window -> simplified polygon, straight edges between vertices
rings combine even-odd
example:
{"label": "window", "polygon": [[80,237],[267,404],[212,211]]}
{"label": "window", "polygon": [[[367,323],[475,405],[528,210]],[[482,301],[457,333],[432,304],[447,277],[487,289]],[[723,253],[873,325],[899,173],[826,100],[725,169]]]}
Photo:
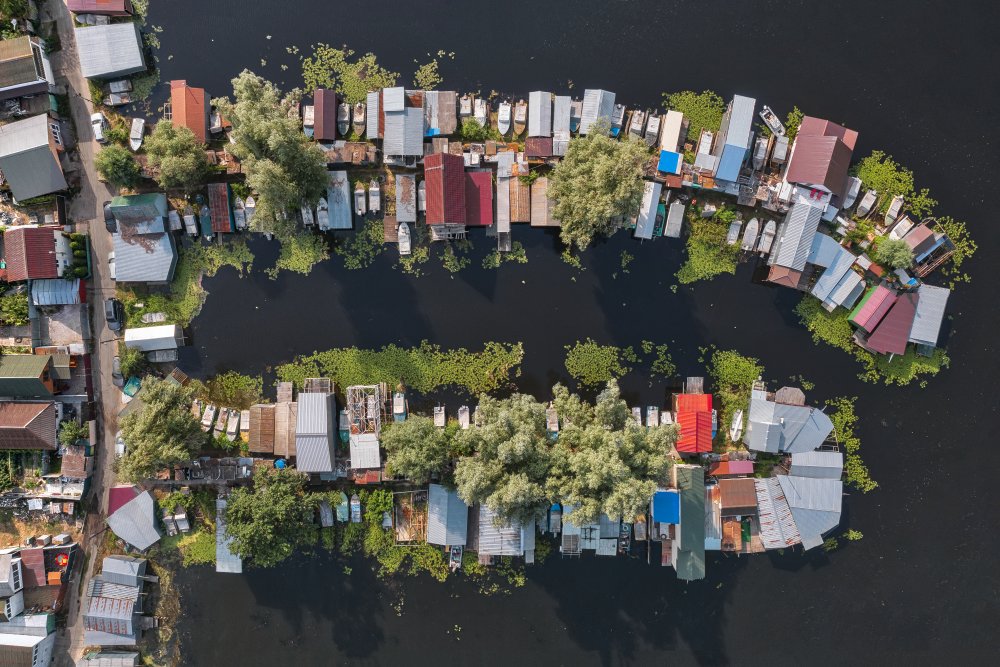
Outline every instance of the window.
{"label": "window", "polygon": [[12,611],[10,602],[9,598],[4,601],[4,615],[5,619],[10,620]]}
{"label": "window", "polygon": [[21,571],[20,562],[18,561],[12,565],[12,575],[13,589],[15,592],[21,590]]}
{"label": "window", "polygon": [[49,125],[54,141],[58,146],[62,147],[63,145],[61,135],[61,130],[59,124],[52,121]]}

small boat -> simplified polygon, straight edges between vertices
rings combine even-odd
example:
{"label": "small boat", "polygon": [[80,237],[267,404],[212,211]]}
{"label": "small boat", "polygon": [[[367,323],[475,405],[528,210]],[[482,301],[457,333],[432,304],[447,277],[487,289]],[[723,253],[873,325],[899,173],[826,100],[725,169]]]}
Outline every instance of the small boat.
{"label": "small boat", "polygon": [[361,502],[359,497],[357,494],[353,494],[350,498],[350,519],[351,523],[361,523]]}
{"label": "small boat", "polygon": [[784,136],[786,131],[782,123],[778,117],[770,107],[766,105],[764,105],[759,113],[760,118],[764,121],[766,127],[776,136]]}
{"label": "small boat", "polygon": [[307,204],[303,204],[300,208],[303,224],[304,226],[309,227],[314,225],[316,221],[311,206]]}
{"label": "small boat", "polygon": [[198,236],[198,226],[196,218],[192,209],[189,207],[185,209],[183,217],[185,232],[194,237]]}
{"label": "small boat", "polygon": [[220,133],[223,129],[223,123],[221,115],[217,110],[213,110],[210,116],[210,127],[209,129],[211,134],[216,134]]}
{"label": "small boat", "polygon": [[407,416],[407,403],[405,395],[403,392],[394,392],[392,406],[393,421],[398,422],[405,421]]}
{"label": "small boat", "polygon": [[244,442],[248,442],[249,438],[250,410],[242,410],[240,414],[239,431],[240,439]]}
{"label": "small boat", "polygon": [[363,102],[357,102],[354,107],[352,122],[353,132],[359,137],[364,136],[366,127],[366,104]]}
{"label": "small boat", "polygon": [[861,179],[855,176],[851,176],[848,180],[848,186],[842,209],[849,209],[855,202],[860,191],[862,183]]}
{"label": "small boat", "polygon": [[647,146],[652,147],[659,144],[659,137],[661,120],[660,117],[650,113],[647,119],[646,124],[644,138]]}
{"label": "small boat", "polygon": [[379,182],[376,180],[372,180],[369,185],[368,194],[368,210],[373,213],[379,213],[381,209],[381,195]]}
{"label": "small boat", "polygon": [[318,229],[322,231],[328,230],[330,225],[329,224],[328,203],[325,197],[321,197],[317,204],[316,215],[316,221]]}
{"label": "small boat", "polygon": [[659,426],[660,421],[659,418],[659,411],[658,407],[654,406],[647,406],[646,413],[646,426],[649,427]]}
{"label": "small boat", "polygon": [[214,430],[212,434],[214,438],[218,438],[224,435],[229,417],[230,411],[228,408],[221,408],[219,411]]}
{"label": "small boat", "polygon": [[235,441],[239,431],[240,415],[240,411],[233,409],[230,412],[228,422],[227,420],[225,435],[231,441]]}
{"label": "small boat", "polygon": [[202,412],[203,406],[202,402],[198,399],[194,399],[192,403],[191,410],[192,416],[196,419],[200,421]]}
{"label": "small boat", "polygon": [[742,221],[739,219],[735,219],[730,225],[727,235],[726,241],[727,245],[735,245],[739,240],[739,234],[742,227]]}
{"label": "small boat", "polygon": [[579,130],[582,118],[582,101],[578,100],[572,100],[570,106],[570,133],[577,133]]}
{"label": "small boat", "polygon": [[869,189],[865,194],[858,206],[857,211],[857,215],[860,217],[866,217],[871,211],[875,205],[878,195],[877,191],[873,189]]}
{"label": "small boat", "polygon": [[314,121],[315,113],[313,105],[303,105],[303,131],[305,135],[311,138],[314,136]]}
{"label": "small boat", "polygon": [[134,152],[137,152],[143,143],[145,121],[141,117],[132,119],[130,135],[130,146]]}
{"label": "small boat", "polygon": [[199,212],[199,221],[202,233],[207,238],[212,238],[213,234],[212,230],[211,215],[209,207],[207,205],[203,205]]}
{"label": "small boat", "polygon": [[418,186],[417,197],[418,207],[418,211],[422,212],[426,211],[426,180],[421,180]]}
{"label": "small boat", "polygon": [[511,123],[511,105],[508,101],[504,101],[499,104],[497,116],[498,122],[498,130],[501,135],[505,135],[510,131]]}
{"label": "small boat", "polygon": [[398,245],[400,256],[409,256],[411,253],[411,238],[409,225],[404,222],[399,224],[397,232],[398,238]]}
{"label": "small boat", "polygon": [[470,422],[470,411],[468,406],[461,406],[458,411],[458,418],[459,424],[462,429],[466,429],[469,428]]}
{"label": "small boat", "polygon": [[363,217],[366,213],[366,194],[364,186],[359,182],[356,187],[354,195],[355,203],[355,211],[357,215]]}
{"label": "small boat", "polygon": [[527,116],[527,103],[522,99],[515,105],[513,118],[514,134],[516,136],[523,134],[526,128]]}
{"label": "small boat", "polygon": [[350,132],[351,110],[349,104],[345,102],[339,105],[337,115],[337,132],[342,137],[346,137]]}
{"label": "small boat", "polygon": [[449,567],[452,572],[454,572],[460,569],[462,565],[463,553],[463,546],[450,546]]}
{"label": "small boat", "polygon": [[758,137],[756,141],[752,158],[752,163],[754,171],[761,171],[766,163],[769,140],[765,137]]}
{"label": "small boat", "polygon": [[776,224],[774,220],[769,220],[765,225],[761,235],[757,250],[763,255],[769,254],[776,234]]}
{"label": "small boat", "polygon": [[444,428],[446,425],[446,416],[445,407],[442,405],[438,405],[433,408],[433,415],[434,425],[439,428]]}
{"label": "small boat", "polygon": [[460,98],[459,109],[459,114],[461,118],[472,117],[473,107],[472,98],[468,95],[464,95]]}
{"label": "small boat", "polygon": [[673,418],[671,412],[667,410],[665,410],[660,413],[660,426],[668,426],[673,424]]}
{"label": "small boat", "polygon": [[245,202],[241,197],[236,197],[234,201],[233,212],[236,229],[241,230],[246,229],[247,225],[246,223]]}
{"label": "small boat", "polygon": [[477,98],[474,102],[474,117],[479,124],[484,127],[488,127],[489,121],[489,115],[487,102],[481,98]]}
{"label": "small boat", "polygon": [[741,409],[735,413],[732,420],[729,434],[730,436],[730,441],[734,443],[738,442],[743,432],[743,423],[744,411]]}
{"label": "small boat", "polygon": [[757,218],[752,218],[748,223],[743,235],[743,240],[740,248],[744,251],[752,251],[755,247],[759,230],[759,222]]}
{"label": "small boat", "polygon": [[348,497],[342,490],[339,494],[339,501],[336,507],[336,517],[337,521],[344,523],[348,522],[350,518],[350,506]]}
{"label": "small boat", "polygon": [[910,232],[914,225],[913,221],[908,215],[904,215],[897,223],[893,225],[891,230],[888,235],[889,239],[897,240],[901,239]]}
{"label": "small boat", "polygon": [[904,197],[901,195],[895,195],[893,198],[886,212],[884,220],[885,225],[889,225],[895,222],[901,212],[904,201]]}
{"label": "small boat", "polygon": [[255,210],[256,203],[252,195],[246,199],[245,206],[246,225],[249,229]]}
{"label": "small boat", "polygon": [[201,429],[205,432],[209,432],[215,419],[216,411],[216,407],[209,403],[205,408],[201,421]]}
{"label": "small boat", "polygon": [[637,407],[633,407],[631,410],[632,414],[632,418],[637,425],[642,425],[642,412],[641,408]]}
{"label": "small boat", "polygon": [[645,113],[637,108],[632,114],[628,132],[629,135],[637,139],[641,139],[645,123]]}
{"label": "small boat", "polygon": [[623,126],[625,113],[625,106],[617,103],[614,108],[611,121],[611,128],[610,132],[611,136],[616,137],[620,135]]}
{"label": "small boat", "polygon": [[718,414],[716,409],[712,409],[712,419],[711,423],[712,427],[712,431],[711,431],[713,441],[716,436],[718,427]]}

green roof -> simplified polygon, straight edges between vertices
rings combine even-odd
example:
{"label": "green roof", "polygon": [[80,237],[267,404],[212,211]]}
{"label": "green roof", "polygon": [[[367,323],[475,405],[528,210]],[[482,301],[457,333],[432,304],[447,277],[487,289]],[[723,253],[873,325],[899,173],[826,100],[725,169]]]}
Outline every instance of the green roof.
{"label": "green roof", "polygon": [[680,495],[680,537],[676,560],[676,570],[678,578],[689,581],[703,579],[705,575],[705,502],[704,469],[700,466],[679,465],[675,467],[677,484]]}
{"label": "green roof", "polygon": [[874,286],[869,289],[861,300],[850,313],[848,319],[853,320],[864,306],[869,299],[870,299],[877,289],[878,286]]}
{"label": "green roof", "polygon": [[39,378],[46,369],[51,360],[51,355],[8,355],[0,356],[0,397],[28,398],[49,397],[52,393]]}

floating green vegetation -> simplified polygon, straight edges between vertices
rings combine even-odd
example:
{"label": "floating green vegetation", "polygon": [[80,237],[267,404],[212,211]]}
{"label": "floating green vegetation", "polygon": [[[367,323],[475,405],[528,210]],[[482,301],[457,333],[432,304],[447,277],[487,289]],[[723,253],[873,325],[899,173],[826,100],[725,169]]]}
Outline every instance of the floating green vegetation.
{"label": "floating green vegetation", "polygon": [[589,337],[584,341],[578,341],[574,344],[565,346],[567,352],[565,362],[566,369],[572,377],[585,386],[596,386],[621,377],[632,369],[626,365],[625,350],[611,345],[600,345]]}
{"label": "floating green vegetation", "polygon": [[196,396],[215,405],[244,409],[248,408],[262,399],[263,391],[263,379],[259,376],[248,376],[235,371],[228,371],[204,381],[192,380],[191,384],[194,388]]}
{"label": "floating green vegetation", "polygon": [[855,434],[855,429],[858,419],[854,408],[857,397],[841,397],[829,400],[826,404],[834,410],[828,415],[833,423],[838,442],[846,454],[844,469],[846,482],[864,493],[868,493],[878,487],[878,483],[871,478],[867,467],[863,462],[860,455],[861,441]]}
{"label": "floating green vegetation", "polygon": [[341,386],[361,385],[385,382],[394,385],[400,382],[418,392],[426,393],[441,387],[450,386],[460,387],[473,393],[488,392],[509,384],[512,378],[520,376],[520,365],[524,353],[522,344],[486,343],[480,352],[471,352],[463,348],[445,350],[424,340],[419,347],[406,349],[391,344],[379,350],[368,350],[356,348],[340,348],[297,358],[293,363],[281,365],[276,369],[280,380],[295,382],[300,388],[306,377],[329,377]]}
{"label": "floating green vegetation", "polygon": [[737,245],[727,245],[726,240],[729,225],[735,218],[735,210],[722,208],[711,218],[702,218],[700,211],[692,208],[688,215],[690,231],[686,244],[687,256],[684,263],[676,273],[676,278],[680,284],[689,284],[701,280],[707,280],[724,273],[735,274],[739,249]]}
{"label": "floating green vegetation", "polygon": [[352,104],[365,101],[369,90],[376,90],[395,86],[400,75],[379,65],[376,56],[370,52],[355,58],[355,51],[347,48],[337,48],[321,43],[313,46],[313,54],[302,59],[303,77],[306,90],[311,91],[317,88],[332,88],[342,95],[347,103]]}
{"label": "floating green vegetation", "polygon": [[436,58],[429,62],[418,66],[414,76],[413,84],[415,88],[423,90],[432,90],[436,88],[443,82],[443,78],[439,72],[439,64]]}
{"label": "floating green vegetation", "polygon": [[471,262],[466,253],[471,249],[471,243],[467,241],[454,241],[445,243],[442,251],[440,257],[443,267],[452,274],[456,273],[469,266]]}
{"label": "floating green vegetation", "polygon": [[632,261],[635,259],[633,255],[626,250],[622,250],[620,256],[620,261],[621,271],[624,273],[630,273],[628,268]]}
{"label": "floating green vegetation", "polygon": [[877,190],[879,194],[878,212],[883,213],[887,210],[893,198],[900,194],[905,198],[904,208],[919,218],[929,215],[938,202],[931,197],[927,188],[916,191],[914,184],[914,176],[912,171],[896,162],[893,158],[882,151],[876,150],[862,160],[852,171],[862,180],[865,187]]}
{"label": "floating green vegetation", "polygon": [[524,247],[520,242],[513,242],[511,251],[507,252],[501,252],[494,250],[483,259],[482,263],[483,269],[496,269],[505,263],[510,263],[525,264],[528,260]]}
{"label": "floating green vegetation", "polygon": [[356,270],[363,269],[371,265],[384,248],[384,230],[383,223],[378,220],[367,220],[359,231],[349,236],[335,247],[334,252],[343,258],[345,267],[350,270]]}
{"label": "floating green vegetation", "polygon": [[689,123],[686,138],[697,140],[703,128],[715,133],[719,130],[725,107],[724,100],[715,92],[707,90],[699,93],[690,90],[673,93],[664,93],[663,97],[667,108],[683,112]]}
{"label": "floating green vegetation", "polygon": [[936,220],[936,229],[946,234],[955,246],[955,250],[941,270],[943,275],[948,278],[950,282],[949,286],[953,289],[957,283],[970,282],[970,276],[960,269],[965,261],[973,256],[978,248],[976,243],[972,238],[967,229],[966,223],[955,220],[950,217],[943,217]]}
{"label": "floating green vegetation", "polygon": [[748,410],[752,384],[760,378],[764,370],[758,359],[742,355],[734,350],[716,350],[712,352],[708,366],[708,373],[713,382],[716,397],[721,401],[718,436],[725,442],[730,442],[728,425],[732,423],[733,417],[738,410]]}

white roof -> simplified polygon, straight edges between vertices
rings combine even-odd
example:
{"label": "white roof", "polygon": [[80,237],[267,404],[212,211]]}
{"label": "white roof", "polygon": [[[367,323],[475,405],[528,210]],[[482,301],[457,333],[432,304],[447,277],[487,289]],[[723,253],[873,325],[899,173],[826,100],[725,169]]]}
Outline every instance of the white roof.
{"label": "white roof", "polygon": [[370,140],[375,140],[379,138],[379,91],[374,91],[367,94],[366,125],[366,137]]}
{"label": "white roof", "polygon": [[456,492],[437,484],[429,484],[428,506],[427,543],[443,546],[464,546],[467,541],[468,519],[468,506],[461,499]]}
{"label": "white roof", "polygon": [[534,91],[529,94],[528,119],[528,137],[546,137],[551,136],[552,130],[552,97],[551,93],[544,91]]}
{"label": "white roof", "polygon": [[795,476],[832,479],[840,479],[843,471],[843,454],[836,451],[812,451],[806,452],[793,453],[790,474]]}
{"label": "white roof", "polygon": [[332,471],[334,462],[333,441],[333,419],[330,395],[325,393],[300,393],[297,402],[295,446],[296,450],[296,468],[302,472],[319,473]]}
{"label": "white roof", "polygon": [[360,434],[351,434],[349,438],[350,448],[351,465],[352,469],[376,469],[381,467],[381,462],[378,437],[373,433],[362,433]]}
{"label": "white roof", "polygon": [[600,119],[603,119],[610,123],[615,103],[615,93],[599,89],[587,89],[584,94],[583,105],[579,130],[581,135],[586,135],[592,125]]}
{"label": "white roof", "polygon": [[654,230],[656,219],[656,213],[662,188],[661,184],[657,182],[644,181],[644,190],[636,224],[634,236],[641,239],[651,239]]}
{"label": "white roof", "polygon": [[130,349],[137,349],[144,352],[172,349],[177,349],[183,336],[181,326],[174,324],[168,324],[145,327],[126,329],[124,340],[126,346]]}
{"label": "white roof", "polygon": [[405,91],[403,87],[383,88],[382,95],[383,112],[394,112],[403,111],[405,104]]}
{"label": "white roof", "polygon": [[662,125],[662,130],[660,140],[660,149],[672,152],[677,152],[681,142],[684,116],[681,112],[674,110],[669,110],[661,121]]}
{"label": "white roof", "polygon": [[922,284],[918,290],[918,300],[914,319],[909,337],[910,342],[936,347],[945,312],[946,304],[951,292],[948,289],[927,284]]}
{"label": "white roof", "polygon": [[668,208],[667,218],[664,235],[671,238],[680,238],[686,207],[679,201],[674,201]]}
{"label": "white roof", "polygon": [[142,41],[138,25],[132,21],[102,25],[75,28],[75,34],[81,72],[85,78],[105,78],[140,72],[146,69],[143,53]]}

